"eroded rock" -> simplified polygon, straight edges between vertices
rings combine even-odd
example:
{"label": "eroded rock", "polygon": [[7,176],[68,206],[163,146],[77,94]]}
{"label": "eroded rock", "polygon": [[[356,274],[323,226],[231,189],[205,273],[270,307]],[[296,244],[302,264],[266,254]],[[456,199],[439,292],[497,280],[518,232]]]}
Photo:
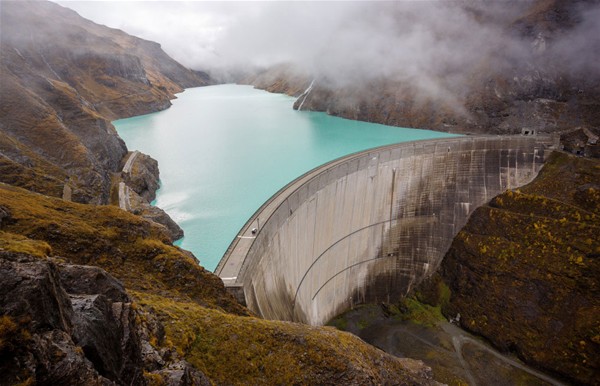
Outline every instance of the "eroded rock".
{"label": "eroded rock", "polygon": [[60,330],[70,333],[72,325],[73,312],[69,298],[60,283],[60,277],[56,265],[51,262],[37,259],[31,256],[14,254],[0,251],[0,301],[2,314],[17,318],[27,317],[29,328],[34,331],[41,331]]}
{"label": "eroded rock", "polygon": [[155,340],[158,344],[164,340],[164,328],[154,315],[145,313],[141,319],[121,283],[100,268],[67,264],[58,264],[22,253],[0,252],[0,372],[3,376],[0,385],[16,383],[29,380],[39,384],[102,385],[122,384],[133,385],[146,385],[144,370],[158,372],[168,385],[198,385],[209,384],[205,376],[171,351],[154,348],[148,341]]}
{"label": "eroded rock", "polygon": [[[122,208],[162,226],[163,226],[172,241],[177,240],[183,237],[184,233],[180,226],[161,208],[151,205],[156,196],[156,192],[159,187],[159,177],[158,162],[151,157],[137,151],[125,156],[123,170],[121,174],[126,187],[124,190],[119,189],[119,195],[125,195],[125,197],[119,197],[119,201]],[[121,204],[125,202],[125,209]]]}
{"label": "eroded rock", "polygon": [[129,384],[139,384],[142,377],[142,363],[139,339],[135,333],[135,319],[128,303],[127,307],[122,303],[113,303],[103,295],[71,295],[74,313],[73,327],[73,338],[82,349],[86,357],[93,363],[95,368],[101,375],[114,381]]}
{"label": "eroded rock", "polygon": [[182,360],[177,362],[162,370],[154,372],[157,376],[158,374],[166,386],[207,386],[211,385],[210,380],[200,371],[191,366],[188,362]]}

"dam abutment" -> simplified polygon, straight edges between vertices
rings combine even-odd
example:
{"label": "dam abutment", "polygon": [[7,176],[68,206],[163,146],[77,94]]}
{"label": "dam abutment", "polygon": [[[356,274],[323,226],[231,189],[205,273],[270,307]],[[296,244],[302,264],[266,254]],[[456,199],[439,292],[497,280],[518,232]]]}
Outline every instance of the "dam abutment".
{"label": "dam abutment", "polygon": [[552,144],[552,138],[543,136],[471,136],[402,143],[373,149],[341,158],[311,171],[286,186],[270,199],[246,224],[229,248],[216,270],[227,286],[235,287],[250,309],[265,318],[295,321],[319,325],[356,304],[375,301],[391,301],[405,294],[423,279],[436,270],[455,236],[465,224],[472,211],[506,189],[516,188],[533,180],[543,164],[546,151]]}

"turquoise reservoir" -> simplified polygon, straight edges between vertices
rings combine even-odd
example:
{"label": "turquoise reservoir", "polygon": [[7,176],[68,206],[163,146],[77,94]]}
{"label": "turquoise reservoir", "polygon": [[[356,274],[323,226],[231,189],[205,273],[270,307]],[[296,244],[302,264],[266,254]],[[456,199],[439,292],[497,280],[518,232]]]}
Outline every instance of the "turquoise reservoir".
{"label": "turquoise reservoir", "polygon": [[167,110],[142,116],[119,120],[112,122],[130,150],[138,150],[150,155],[159,162],[161,185],[155,204],[167,211],[184,230],[186,236],[178,243],[182,248],[192,251],[206,269],[213,271],[230,243],[249,217],[269,198],[287,183],[315,167],[342,156],[369,148],[405,141],[454,136],[447,133],[387,126],[343,119],[316,112],[300,112],[292,109],[295,98],[254,89],[250,86],[220,85],[184,90]]}

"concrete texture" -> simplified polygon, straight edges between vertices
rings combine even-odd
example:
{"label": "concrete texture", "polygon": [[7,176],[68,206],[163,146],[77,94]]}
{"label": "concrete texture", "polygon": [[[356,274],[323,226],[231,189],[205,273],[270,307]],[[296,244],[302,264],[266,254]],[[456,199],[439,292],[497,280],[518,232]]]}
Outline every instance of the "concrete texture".
{"label": "concrete texture", "polygon": [[[255,213],[232,243],[216,270],[227,286],[242,288],[247,307],[265,318],[296,321],[316,325],[323,324],[336,315],[358,303],[393,300],[405,294],[427,276],[436,270],[455,236],[464,225],[473,210],[504,190],[518,187],[531,181],[543,165],[545,149],[552,144],[551,138],[540,136],[517,136],[511,137],[479,136],[409,142],[378,148],[348,156],[317,168],[284,187]],[[251,231],[253,227],[259,230],[254,236]]]}

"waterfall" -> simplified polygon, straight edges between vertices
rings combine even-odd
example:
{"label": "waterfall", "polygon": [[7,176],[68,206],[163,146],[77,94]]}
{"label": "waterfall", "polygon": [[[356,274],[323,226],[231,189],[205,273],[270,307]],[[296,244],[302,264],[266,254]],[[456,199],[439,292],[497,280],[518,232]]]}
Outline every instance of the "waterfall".
{"label": "waterfall", "polygon": [[312,91],[315,80],[313,79],[307,89],[300,95],[298,99],[304,97],[298,108],[298,111],[301,111],[303,105],[306,99],[310,93]]}

